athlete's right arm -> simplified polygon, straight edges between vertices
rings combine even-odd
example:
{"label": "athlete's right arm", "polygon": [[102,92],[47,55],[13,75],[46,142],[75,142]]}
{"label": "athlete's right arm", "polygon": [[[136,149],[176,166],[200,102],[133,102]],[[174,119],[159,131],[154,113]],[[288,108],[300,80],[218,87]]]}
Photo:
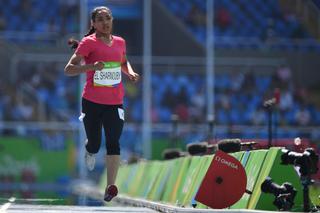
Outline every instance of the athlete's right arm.
{"label": "athlete's right arm", "polygon": [[103,69],[104,65],[102,62],[96,62],[93,64],[87,64],[81,65],[81,60],[82,62],[83,58],[82,56],[77,54],[73,54],[70,59],[66,66],[65,65],[64,71],[65,75],[69,76],[73,76],[78,75],[82,73],[84,73],[90,70],[99,70]]}

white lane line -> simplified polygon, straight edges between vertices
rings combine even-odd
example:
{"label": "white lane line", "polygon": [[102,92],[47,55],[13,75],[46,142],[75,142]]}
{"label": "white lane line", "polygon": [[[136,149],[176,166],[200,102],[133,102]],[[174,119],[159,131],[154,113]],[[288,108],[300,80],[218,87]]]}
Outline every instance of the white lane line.
{"label": "white lane line", "polygon": [[0,213],[5,212],[11,205],[16,199],[15,197],[12,197],[7,200],[10,201],[1,206],[0,211]]}
{"label": "white lane line", "polygon": [[1,206],[0,211],[0,213],[4,212],[10,207],[12,203],[10,202],[6,203],[5,204]]}

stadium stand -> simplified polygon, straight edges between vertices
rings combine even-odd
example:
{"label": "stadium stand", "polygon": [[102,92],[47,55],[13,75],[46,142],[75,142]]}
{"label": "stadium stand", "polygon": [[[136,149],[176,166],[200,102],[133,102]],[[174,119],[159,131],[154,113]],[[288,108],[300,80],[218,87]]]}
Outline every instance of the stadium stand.
{"label": "stadium stand", "polygon": [[[295,14],[283,11],[277,0],[273,0],[266,2],[259,0],[250,1],[249,5],[245,0],[237,1],[220,0],[222,1],[215,1],[215,26],[214,30],[215,36],[215,46],[218,48],[244,48],[255,49],[267,46],[271,49],[280,50],[278,49],[295,50],[306,50],[319,51],[320,47],[316,40],[305,30],[298,20]],[[171,12],[185,24],[187,28],[201,44],[205,44],[206,39],[206,2],[195,0],[186,1],[172,0],[160,0]]]}

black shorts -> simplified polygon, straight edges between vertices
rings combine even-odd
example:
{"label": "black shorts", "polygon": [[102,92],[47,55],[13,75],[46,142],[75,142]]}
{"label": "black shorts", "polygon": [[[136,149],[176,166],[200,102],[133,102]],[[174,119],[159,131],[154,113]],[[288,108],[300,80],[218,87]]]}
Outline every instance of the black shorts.
{"label": "black shorts", "polygon": [[124,116],[123,105],[110,105],[98,104],[82,98],[82,113],[84,113],[84,117],[83,119],[85,130],[87,137],[87,141],[86,148],[89,153],[96,153],[100,150],[102,131],[102,126],[104,129],[106,141],[106,149],[108,155],[120,155],[120,149],[119,140],[122,133],[124,122]]}

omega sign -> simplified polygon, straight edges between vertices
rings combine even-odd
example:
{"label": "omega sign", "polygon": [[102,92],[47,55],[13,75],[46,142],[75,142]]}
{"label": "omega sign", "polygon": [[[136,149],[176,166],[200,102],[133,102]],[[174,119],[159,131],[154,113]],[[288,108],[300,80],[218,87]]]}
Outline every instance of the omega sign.
{"label": "omega sign", "polygon": [[211,208],[216,209],[221,209],[229,207],[235,203],[241,198],[244,193],[246,189],[247,181],[246,173],[244,168],[241,163],[234,157],[220,150],[218,150],[215,154],[207,171],[201,183],[196,195],[195,200]]}
{"label": "omega sign", "polygon": [[225,159],[220,157],[221,156],[215,156],[215,161],[217,161],[221,163],[221,164],[225,164],[225,165],[234,169],[238,170],[238,166],[235,164]]}

